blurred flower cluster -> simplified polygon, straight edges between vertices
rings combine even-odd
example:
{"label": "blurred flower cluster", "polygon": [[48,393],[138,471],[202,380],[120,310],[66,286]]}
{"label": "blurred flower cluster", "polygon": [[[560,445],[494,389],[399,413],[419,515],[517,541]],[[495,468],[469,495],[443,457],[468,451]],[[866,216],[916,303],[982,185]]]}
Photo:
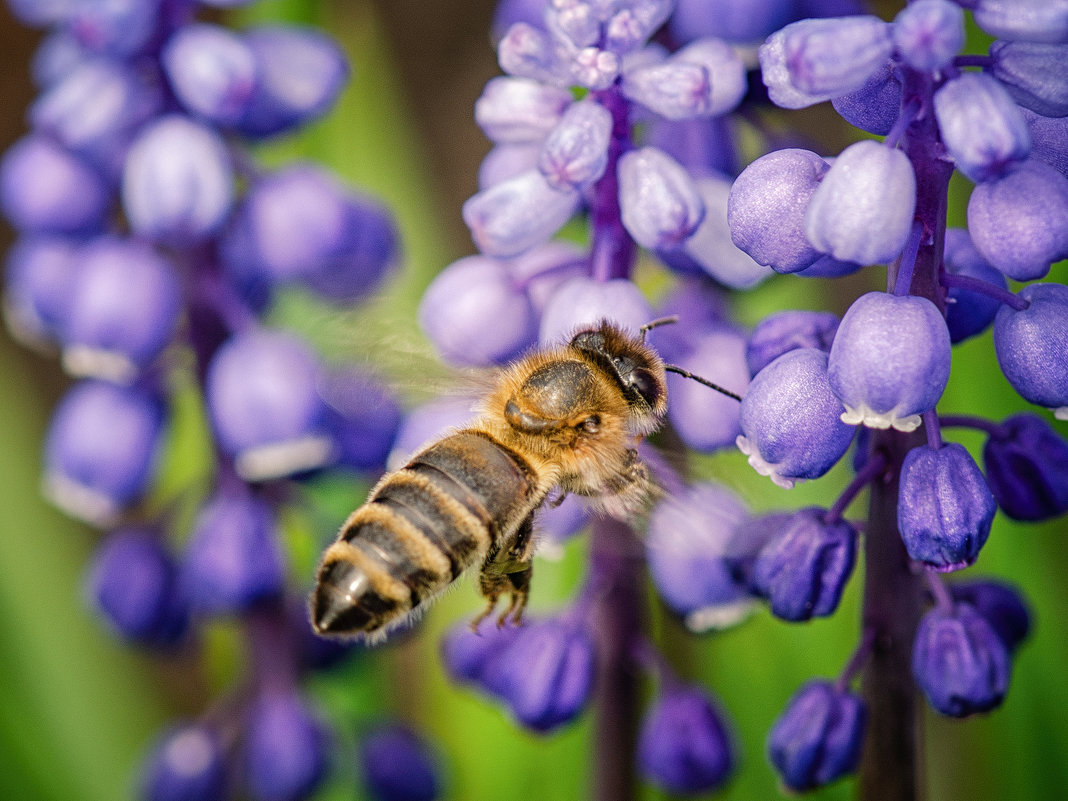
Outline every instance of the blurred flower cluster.
{"label": "blurred flower cluster", "polygon": [[[392,217],[378,202],[346,186],[327,169],[304,161],[266,170],[252,157],[255,144],[294,131],[329,111],[349,77],[347,60],[335,41],[315,29],[274,24],[237,30],[197,20],[200,11],[248,4],[231,0],[61,0],[54,2],[10,0],[11,11],[26,24],[48,28],[32,66],[39,93],[28,112],[30,132],[5,153],[0,168],[0,207],[20,237],[8,257],[4,299],[5,322],[20,340],[58,356],[75,382],[54,412],[44,447],[44,491],[57,506],[105,532],[88,574],[87,598],[119,637],[134,644],[188,655],[203,647],[204,628],[219,619],[237,621],[246,648],[242,680],[201,714],[163,733],[144,766],[143,792],[146,799],[220,799],[238,796],[270,801],[307,798],[324,782],[332,759],[331,731],[301,689],[303,674],[334,662],[346,649],[314,639],[302,606],[308,582],[289,579],[282,510],[300,499],[296,481],[328,468],[373,475],[381,470],[402,415],[396,400],[371,374],[349,366],[326,363],[307,342],[266,322],[277,292],[297,287],[331,304],[352,304],[377,289],[398,257],[398,240]],[[363,749],[369,783],[380,798],[429,799],[438,792],[431,755],[412,733],[390,728],[370,736]],[[159,475],[182,437],[196,429],[210,455],[204,474],[169,494],[159,492]]]}

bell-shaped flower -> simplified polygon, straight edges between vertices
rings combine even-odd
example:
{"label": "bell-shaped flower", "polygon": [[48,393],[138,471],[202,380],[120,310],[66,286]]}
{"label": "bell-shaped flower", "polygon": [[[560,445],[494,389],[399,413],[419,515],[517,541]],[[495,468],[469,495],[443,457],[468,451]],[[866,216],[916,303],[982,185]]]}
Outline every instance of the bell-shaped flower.
{"label": "bell-shaped flower", "polygon": [[332,371],[321,378],[318,390],[325,404],[326,421],[335,443],[338,464],[362,471],[380,471],[384,468],[403,415],[397,399],[382,383],[369,374],[353,368]]}
{"label": "bell-shaped flower", "polygon": [[533,169],[477,193],[465,202],[462,209],[462,215],[479,250],[486,255],[500,258],[518,255],[547,240],[569,219],[578,207],[580,199],[579,193],[571,189],[558,190],[553,188],[538,170]]}
{"label": "bell-shaped flower", "polygon": [[1001,370],[1010,383],[1022,397],[1034,404],[1052,408],[1057,419],[1068,419],[1068,286],[1052,283],[1026,285],[1017,295],[1031,305],[1020,311],[1004,305],[996,316],[994,324],[994,347]]}
{"label": "bell-shaped flower", "polygon": [[[986,294],[952,286],[948,290],[945,316],[952,343],[957,343],[983,332],[989,327],[1001,306],[998,300]],[[945,233],[944,265],[948,273],[978,279],[1001,289],[1007,288],[1004,275],[989,264],[976,249],[965,229],[949,228]]]}
{"label": "bell-shaped flower", "polygon": [[739,573],[739,564],[755,554],[741,553],[734,531],[746,518],[746,508],[737,496],[725,488],[711,483],[689,485],[683,493],[676,493],[660,501],[651,513],[645,543],[650,572],[659,595],[683,619],[690,630],[695,631],[726,627],[741,620],[752,606],[747,584]]}
{"label": "bell-shaped flower", "polygon": [[746,91],[745,67],[733,48],[721,40],[708,38],[693,42],[660,62],[625,71],[622,86],[623,95],[669,120],[682,120],[696,117],[721,115],[734,108]]}
{"label": "bell-shaped flower", "polygon": [[769,758],[779,773],[785,786],[795,792],[803,792],[827,785],[855,770],[859,762],[864,738],[867,713],[864,702],[847,689],[825,680],[812,680],[803,685],[791,698],[769,733],[767,745]]}
{"label": "bell-shaped flower", "polygon": [[640,327],[653,319],[652,308],[634,283],[625,279],[602,281],[580,276],[565,282],[554,292],[543,310],[538,339],[542,345],[560,344],[584,326],[596,325],[603,319],[608,319],[636,333]]}
{"label": "bell-shaped flower", "polygon": [[782,529],[759,551],[753,568],[752,579],[755,592],[768,600],[772,613],[785,620],[800,621],[831,615],[836,610],[855,563],[857,532],[851,525],[843,520],[828,523],[825,510],[812,507],[797,512],[784,523]]}
{"label": "bell-shaped flower", "polygon": [[1045,0],[976,0],[971,7],[975,23],[987,33],[1002,39],[1032,42],[1061,43],[1068,42],[1068,8],[1062,3]]}
{"label": "bell-shaped flower", "polygon": [[335,456],[325,419],[324,402],[317,389],[322,370],[312,350],[300,340],[289,334],[264,330],[251,330],[232,337],[218,349],[208,367],[205,388],[209,414],[222,451],[233,457],[238,473],[247,480],[253,481],[284,476],[321,466]]}
{"label": "bell-shaped flower", "polygon": [[913,222],[916,180],[911,163],[903,152],[870,139],[849,145],[837,157],[810,198],[805,212],[804,231],[809,242],[819,250],[840,260],[864,264],[885,263],[895,258],[905,245]]}
{"label": "bell-shaped flower", "polygon": [[1001,703],[1007,690],[1011,671],[1011,659],[1005,644],[984,617],[968,603],[955,603],[951,609],[936,607],[927,612],[920,621],[912,651],[912,675],[933,708],[941,714],[954,717],[963,717],[995,708]]}
{"label": "bell-shaped flower", "polygon": [[205,239],[216,231],[230,211],[234,192],[234,171],[229,152],[223,140],[215,131],[184,116],[174,114],[159,118],[141,130],[128,151],[122,177],[122,203],[133,233],[151,240],[185,246]]}
{"label": "bell-shaped flower", "polygon": [[834,109],[841,117],[854,126],[870,133],[882,136],[889,134],[900,114],[903,89],[899,69],[894,62],[890,61],[871,75],[865,83],[855,91],[833,98],[831,102]]}
{"label": "bell-shaped flower", "polygon": [[111,203],[110,189],[103,176],[86,161],[46,137],[30,134],[9,147],[0,160],[0,208],[14,228],[25,232],[51,234],[81,234],[93,232],[103,228]]}
{"label": "bell-shaped flower", "polygon": [[219,125],[229,127],[237,124],[245,114],[256,84],[258,65],[253,52],[240,35],[224,27],[202,23],[182,25],[168,40],[160,55],[161,64],[170,86],[179,103],[192,114]]}
{"label": "bell-shaped flower", "polygon": [[141,495],[153,477],[156,458],[163,435],[164,415],[162,404],[155,395],[135,387],[121,387],[101,381],[87,380],[75,385],[56,406],[46,437],[44,449],[44,489],[49,498],[67,513],[97,525],[109,525],[119,513]]}
{"label": "bell-shaped flower", "polygon": [[848,448],[854,433],[853,427],[842,422],[843,406],[829,385],[827,369],[828,357],[825,352],[807,347],[789,351],[776,359],[753,378],[741,405],[742,434],[737,441],[738,448],[748,456],[750,465],[760,474],[768,476],[779,486],[791,488],[797,480],[815,478],[824,474],[838,461]]}
{"label": "bell-shaped flower", "polygon": [[919,0],[909,5],[896,16],[893,22],[893,40],[896,51],[909,66],[924,73],[944,69],[961,49],[965,41],[964,16],[960,6],[948,0]]}
{"label": "bell-shaped flower", "polygon": [[696,686],[676,685],[663,688],[641,725],[638,743],[638,768],[646,779],[665,791],[676,794],[706,793],[721,787],[728,779],[734,768],[735,762],[732,743],[722,715],[705,692]]}
{"label": "bell-shaped flower", "polygon": [[427,742],[412,730],[399,724],[388,724],[376,727],[362,737],[359,746],[359,756],[365,783],[374,801],[434,801],[440,797],[441,779],[435,757]]}
{"label": "bell-shaped flower", "polygon": [[969,566],[974,562],[987,538],[996,509],[995,500],[981,472],[968,452],[959,444],[947,443],[936,449],[928,445],[917,446],[909,451],[902,464],[899,490],[898,527],[910,557],[937,571],[953,571]]}
{"label": "bell-shaped flower", "polygon": [[968,202],[967,214],[968,228],[977,249],[994,266],[1011,278],[1021,281],[1038,279],[1046,275],[1052,262],[1068,257],[1068,178],[1046,163],[1030,159],[1010,168],[1002,178],[981,183],[974,188]]}
{"label": "bell-shaped flower", "polygon": [[805,212],[809,201],[830,166],[812,151],[787,147],[762,156],[748,165],[732,184],[727,213],[732,241],[759,264],[766,265],[781,273],[791,273],[808,267],[823,255],[807,239],[804,229]]}
{"label": "bell-shaped flower", "polygon": [[224,490],[211,499],[198,513],[182,562],[180,579],[182,588],[195,610],[207,615],[227,615],[244,611],[260,601],[277,596],[283,589],[285,577],[279,534],[273,512],[266,502],[246,492],[231,492]]}
{"label": "bell-shaped flower", "polygon": [[62,330],[63,362],[69,373],[129,382],[163,350],[170,340],[181,310],[181,290],[173,267],[149,245],[135,240],[101,237],[80,250],[78,271],[68,287],[67,318]]}
{"label": "bell-shaped flower", "polygon": [[674,249],[692,235],[705,216],[705,207],[697,187],[687,171],[668,155],[652,146],[626,152],[619,160],[618,175],[620,188],[619,199],[622,223],[637,243],[648,249]]}
{"label": "bell-shaped flower", "polygon": [[8,251],[4,278],[3,311],[4,320],[13,335],[28,345],[43,347],[55,343],[66,321],[70,297],[69,289],[77,273],[77,243],[66,239],[46,236],[32,236],[19,239]]}
{"label": "bell-shaped flower", "polygon": [[786,310],[768,315],[757,324],[750,335],[746,349],[746,362],[751,375],[755,375],[784,353],[800,348],[814,348],[828,353],[841,320],[833,313],[804,310]]}
{"label": "bell-shaped flower", "polygon": [[990,56],[993,61],[990,74],[1003,85],[1018,104],[1046,117],[1063,117],[1068,115],[1068,47],[1064,44],[1046,44],[1016,41],[996,41],[991,45]]}
{"label": "bell-shaped flower", "polygon": [[1068,442],[1041,418],[1032,414],[1017,414],[1006,419],[992,431],[982,451],[987,481],[998,505],[1006,515],[1017,520],[1033,521],[1049,519],[1068,512]]}
{"label": "bell-shaped flower", "polygon": [[[686,444],[692,448],[706,452],[728,447],[734,443],[741,432],[740,419],[740,406],[737,400],[721,394],[696,381],[676,373],[669,373],[667,379],[669,398],[668,415],[676,431]],[[677,366],[694,374],[705,378],[740,395],[748,385],[749,375],[745,360],[745,338],[738,332],[725,326],[703,331],[695,332],[685,353],[679,355],[676,360]]]}
{"label": "bell-shaped flower", "polygon": [[188,606],[178,588],[177,569],[174,559],[164,546],[158,533],[151,530],[129,528],[116,531],[108,535],[94,555],[87,581],[87,593],[92,604],[121,637],[135,643],[162,646],[172,645],[180,640],[189,628]]}
{"label": "bell-shaped flower", "polygon": [[916,296],[897,296],[881,292],[870,292],[856,299],[843,317],[830,351],[828,366],[830,386],[846,408],[842,418],[845,423],[912,431],[920,425],[920,414],[934,408],[948,381],[950,369],[950,338],[944,319],[934,304],[925,298]]}
{"label": "bell-shaped flower", "polygon": [[565,89],[549,86],[531,79],[499,76],[488,81],[474,107],[475,121],[492,142],[499,144],[541,143],[559,122],[572,103],[574,97]]}
{"label": "bell-shaped flower", "polygon": [[549,134],[539,156],[537,166],[549,185],[556,189],[583,189],[601,177],[607,164],[609,144],[613,126],[612,115],[603,105],[589,99],[573,103]]}
{"label": "bell-shaped flower", "polygon": [[316,30],[291,26],[264,26],[247,30],[242,37],[256,61],[256,84],[243,116],[236,127],[243,133],[256,138],[285,132],[318,118],[331,108],[348,80],[350,72],[345,54],[333,39]]}
{"label": "bell-shaped flower", "polygon": [[551,35],[542,28],[520,21],[510,26],[497,44],[498,61],[502,69],[511,76],[525,78],[563,88],[568,87],[571,82],[570,65]]}
{"label": "bell-shaped flower", "polygon": [[227,755],[219,736],[211,727],[200,723],[184,723],[164,733],[155,744],[142,766],[141,795],[146,801],[225,801],[229,794]]}
{"label": "bell-shaped flower", "polygon": [[942,140],[959,170],[974,182],[988,181],[1004,175],[1008,167],[1027,158],[1030,152],[1030,137],[1024,117],[1005,88],[994,77],[979,73],[962,73],[939,88],[934,96],[934,109]]}
{"label": "bell-shaped flower", "polygon": [[1029,635],[1031,627],[1031,615],[1019,592],[1006,584],[985,579],[958,582],[949,586],[954,601],[969,604],[984,618],[1001,640],[1011,655]]}
{"label": "bell-shaped flower", "polygon": [[243,751],[245,784],[252,801],[295,801],[309,797],[322,783],[326,776],[331,745],[329,731],[324,722],[314,716],[295,691],[269,691],[258,697],[246,712]]}

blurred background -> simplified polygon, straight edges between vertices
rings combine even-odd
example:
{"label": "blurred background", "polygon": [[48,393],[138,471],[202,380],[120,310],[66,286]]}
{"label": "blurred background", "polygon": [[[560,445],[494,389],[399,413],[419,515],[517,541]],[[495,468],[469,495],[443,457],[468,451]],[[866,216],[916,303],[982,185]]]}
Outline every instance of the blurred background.
{"label": "blurred background", "polygon": [[[175,717],[197,714],[211,695],[231,683],[241,668],[235,634],[223,625],[209,634],[205,659],[159,656],[130,649],[111,636],[83,602],[84,570],[98,535],[47,505],[39,492],[41,442],[51,409],[67,385],[56,360],[25,349],[0,330],[0,796],[25,801],[112,801],[136,796],[138,764],[159,728]],[[307,334],[323,351],[379,366],[410,402],[428,397],[404,364],[432,365],[433,359],[414,322],[419,295],[436,271],[474,249],[460,218],[460,204],[476,190],[476,167],[489,146],[472,120],[472,107],[486,80],[498,73],[488,33],[493,7],[491,0],[381,0],[268,0],[232,16],[238,23],[269,18],[321,25],[344,45],[355,76],[333,113],[297,136],[264,149],[263,159],[277,163],[297,156],[317,160],[382,199],[398,216],[405,254],[402,268],[381,297],[355,310],[327,310],[299,301],[282,304],[278,320]],[[343,733],[334,778],[319,798],[362,799],[350,743],[361,724],[396,715],[423,730],[439,752],[446,798],[479,801],[578,799],[587,795],[589,720],[542,738],[514,726],[499,708],[444,679],[437,650],[441,631],[481,608],[469,580],[435,607],[413,636],[354,658],[312,683],[313,698]],[[926,715],[925,746],[930,799],[1056,799],[1068,788],[1068,536],[1065,521],[1025,526],[999,517],[972,575],[996,576],[1022,588],[1034,612],[1034,633],[1019,655],[1006,704],[989,715],[958,722]],[[653,612],[661,639],[683,676],[713,688],[733,723],[742,767],[721,798],[763,800],[782,796],[764,753],[766,732],[789,696],[808,677],[835,675],[855,644],[861,581],[853,580],[838,615],[805,625],[788,625],[761,611],[737,629],[695,638],[660,611]],[[941,410],[1001,417],[1023,407],[997,371],[988,333],[955,349],[952,381]],[[20,27],[0,5],[0,147],[5,148],[26,131],[25,110],[33,95],[28,66],[39,34]],[[787,493],[751,473],[740,453],[701,458],[694,472],[732,486],[757,510],[829,502],[849,478],[841,466],[825,478]],[[732,301],[739,320],[750,325],[772,309],[789,306],[841,310],[859,287],[782,276]],[[540,561],[532,605],[551,610],[571,595],[581,573],[583,540],[578,538],[557,562]],[[366,485],[324,488],[320,516],[331,529],[365,498]],[[295,569],[313,570],[323,532],[290,541]],[[848,780],[811,796],[820,799],[850,798],[853,788]],[[1,245],[6,251],[13,234],[4,227]],[[975,452],[979,438],[962,441]],[[293,581],[311,582],[310,571]]]}

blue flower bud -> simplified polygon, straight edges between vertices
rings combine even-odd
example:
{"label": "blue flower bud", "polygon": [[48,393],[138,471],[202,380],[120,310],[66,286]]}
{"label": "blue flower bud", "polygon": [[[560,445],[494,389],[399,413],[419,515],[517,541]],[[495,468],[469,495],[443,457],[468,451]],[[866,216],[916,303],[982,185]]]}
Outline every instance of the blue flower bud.
{"label": "blue flower bud", "polygon": [[135,55],[149,44],[161,21],[161,0],[109,0],[109,2],[72,2],[64,14],[63,25],[87,50],[124,56]]}
{"label": "blue flower bud", "polygon": [[843,406],[828,384],[827,353],[811,348],[800,348],[788,352],[777,358],[754,377],[741,403],[741,421],[743,433],[737,440],[738,448],[749,457],[749,463],[759,474],[768,476],[779,486],[791,488],[797,480],[819,477],[828,471],[848,449],[854,433],[853,427],[842,422]]}
{"label": "blue flower bud", "polygon": [[332,444],[326,427],[324,403],[317,390],[322,371],[313,351],[300,340],[288,334],[264,330],[252,330],[234,336],[219,348],[208,367],[205,390],[210,417],[223,452],[234,457],[238,473],[247,480],[274,478],[321,466],[332,458]]}
{"label": "blue flower bud", "polygon": [[519,630],[514,626],[498,626],[495,621],[488,618],[479,623],[476,631],[465,621],[453,626],[441,641],[441,655],[447,673],[456,682],[475,685],[488,690],[487,681],[489,666],[515,639]]}
{"label": "blue flower bud", "polygon": [[601,177],[607,164],[608,150],[613,124],[611,113],[597,102],[588,99],[572,104],[548,136],[538,159],[538,168],[552,187],[558,189],[582,189]]}
{"label": "blue flower bud", "polygon": [[1027,122],[1032,142],[1031,158],[1050,165],[1068,178],[1068,117],[1048,118],[1037,114],[1023,107],[1021,110]]}
{"label": "blue flower bud", "polygon": [[820,258],[821,254],[807,239],[804,229],[805,210],[811,197],[830,166],[821,158],[808,150],[789,148],[775,151],[760,157],[747,166],[733,183],[727,213],[732,241],[758,263],[772,267],[776,272],[789,273],[804,269]]}
{"label": "blue flower bud", "polygon": [[1037,42],[1062,43],[1068,41],[1068,8],[1062,3],[1045,0],[977,0],[972,5],[974,19],[977,25],[989,34],[1002,39]]}
{"label": "blue flower bud", "polygon": [[990,55],[993,60],[991,75],[999,81],[1020,105],[1046,117],[1063,117],[1068,115],[1068,46],[1061,44],[1044,44],[1025,42],[996,41],[991,45]]}
{"label": "blue flower bud", "polygon": [[824,786],[854,771],[859,763],[864,737],[866,710],[863,701],[854,694],[827,681],[815,680],[803,685],[791,698],[769,733],[767,746],[769,758],[781,776],[785,786],[796,793]]}
{"label": "blue flower bud", "polygon": [[[950,287],[947,292],[946,321],[952,343],[957,343],[983,332],[993,321],[1001,305],[998,300],[988,295],[956,287]],[[944,265],[948,273],[982,280],[999,288],[1006,289],[1005,276],[988,263],[976,249],[965,229],[948,228],[945,235]]]}
{"label": "blue flower bud", "polygon": [[487,82],[474,107],[475,120],[489,139],[498,144],[541,142],[557,124],[572,104],[573,98],[568,90],[545,85],[529,78],[497,77]]}
{"label": "blue flower bud", "polygon": [[1050,264],[1068,256],[1068,178],[1047,164],[1032,159],[1014,166],[1001,178],[981,183],[974,188],[969,199],[967,212],[968,228],[977,249],[994,266],[1011,278],[1021,281],[1039,279],[1047,274]]}
{"label": "blue flower bud", "polygon": [[1011,655],[1029,635],[1031,626],[1030,614],[1019,592],[1008,585],[990,580],[972,580],[952,584],[950,588],[953,600],[969,604],[984,618],[1001,640]]}
{"label": "blue flower bud", "polygon": [[889,262],[900,253],[908,237],[913,222],[916,180],[911,163],[905,153],[874,141],[866,140],[849,145],[837,157],[810,198],[805,214],[804,229],[806,237],[813,246],[839,260],[869,264]]}
{"label": "blue flower bud", "polygon": [[377,728],[362,738],[359,748],[364,777],[373,801],[435,801],[442,789],[434,756],[426,742],[410,729],[399,725],[386,725]]}
{"label": "blue flower bud", "polygon": [[263,694],[247,712],[244,744],[245,780],[249,794],[254,801],[300,801],[312,795],[326,776],[329,751],[329,734],[324,724],[311,713],[295,692]]}
{"label": "blue flower bud", "polygon": [[565,615],[530,623],[518,629],[508,646],[488,662],[482,678],[488,688],[505,702],[520,724],[537,732],[548,732],[574,720],[584,709],[591,696],[595,670],[595,650],[593,640],[579,616]]}
{"label": "blue flower bud", "polygon": [[167,42],[160,56],[161,63],[171,88],[178,100],[187,111],[218,125],[231,126],[237,124],[245,113],[252,97],[257,78],[257,63],[253,52],[238,34],[220,26],[205,24],[191,24],[180,27]]}
{"label": "blue flower bud", "polygon": [[229,796],[228,789],[226,756],[216,733],[208,726],[197,723],[187,723],[170,730],[161,736],[146,759],[142,769],[142,798],[146,801],[224,801]]}
{"label": "blue flower bud", "polygon": [[72,241],[52,237],[31,237],[18,240],[8,252],[3,299],[3,317],[13,335],[30,345],[46,346],[56,340],[67,318],[67,311],[70,301],[70,286],[77,273],[77,248]]}
{"label": "blue flower bud", "polygon": [[1019,311],[1003,305],[994,321],[994,347],[1002,373],[1021,396],[1032,403],[1054,409],[1057,419],[1068,419],[1068,286],[1051,283],[1026,285],[1017,295],[1030,303],[1028,308]]}
{"label": "blue flower bud", "polygon": [[863,265],[855,262],[841,261],[826,255],[818,259],[811,265],[797,272],[798,276],[809,278],[836,278],[851,275],[862,269]]}
{"label": "blue flower bud", "polygon": [[652,308],[635,284],[625,279],[615,279],[604,282],[585,277],[576,277],[561,285],[548,301],[543,311],[539,332],[539,342],[544,345],[554,345],[566,340],[583,326],[596,325],[603,319],[608,319],[635,332],[643,325],[653,319]]}
{"label": "blue flower bud", "polygon": [[575,83],[592,91],[599,91],[607,89],[615,83],[621,71],[622,61],[615,52],[592,46],[583,48],[573,55],[570,62],[570,71],[572,79]]}
{"label": "blue flower bud", "polygon": [[13,226],[21,231],[37,233],[78,234],[93,232],[103,227],[112,197],[104,178],[85,161],[44,136],[30,135],[18,141],[5,152],[0,163],[0,207]]}
{"label": "blue flower bud", "polygon": [[988,484],[1003,512],[1013,519],[1030,521],[1045,520],[1068,512],[1068,442],[1055,431],[1041,418],[1032,414],[1017,414],[1006,419],[991,434],[984,446],[983,456]]}
{"label": "blue flower bud", "polygon": [[832,105],[836,112],[848,122],[864,131],[882,136],[889,134],[900,114],[903,88],[894,62],[887,62],[884,66],[872,74],[860,88],[847,94],[832,98]]}
{"label": "blue flower bud", "polygon": [[401,409],[395,397],[378,381],[371,376],[355,369],[332,372],[320,381],[319,391],[326,405],[326,419],[338,451],[337,463],[360,471],[379,470],[384,468],[402,417]]}
{"label": "blue flower bud", "polygon": [[799,511],[790,517],[776,536],[765,545],[757,556],[753,571],[754,590],[768,601],[773,614],[787,621],[803,621],[815,617],[829,616],[836,610],[855,563],[857,531],[843,519],[831,524],[825,521],[825,509],[809,508]]}
{"label": "blue flower bud", "polygon": [[509,28],[498,44],[498,60],[501,67],[505,72],[517,77],[526,78],[560,87],[567,87],[570,83],[570,65],[563,59],[553,38],[544,30],[524,22],[517,22]]}
{"label": "blue flower bud", "polygon": [[658,503],[651,513],[645,544],[649,568],[658,593],[673,610],[684,618],[687,627],[694,631],[725,627],[739,621],[748,612],[751,605],[747,584],[739,573],[739,563],[755,555],[741,552],[734,535],[735,528],[746,519],[746,509],[740,499],[726,488],[711,483],[699,483]]}
{"label": "blue flower bud", "polygon": [[318,118],[327,112],[334,103],[349,78],[349,69],[345,55],[334,40],[314,29],[302,29],[289,26],[267,26],[248,30],[244,35],[244,41],[255,57],[257,68],[255,89],[244,114],[237,127],[241,132],[254,137],[263,137],[285,132]]}
{"label": "blue flower bud", "polygon": [[892,427],[904,431],[912,431],[920,425],[920,415],[934,407],[948,382],[950,367],[950,338],[944,319],[934,304],[925,298],[916,296],[896,296],[881,292],[870,292],[856,299],[843,317],[830,351],[828,365],[830,386],[845,406],[844,422],[884,429]]}
{"label": "blue flower bud", "polygon": [[638,763],[640,771],[650,782],[671,793],[690,794],[710,792],[722,786],[733,771],[735,761],[728,731],[720,713],[703,690],[694,686],[675,686],[664,689],[641,725],[638,744]]}
{"label": "blue flower bud", "polygon": [[88,375],[127,382],[158,355],[169,342],[181,311],[180,288],[173,267],[145,243],[102,236],[79,251],[79,269],[68,289],[71,295],[67,309],[68,317],[62,331],[64,366],[74,375]]}
{"label": "blue flower bud", "polygon": [[200,510],[187,545],[181,569],[181,586],[196,611],[210,615],[223,615],[241,612],[259,601],[279,595],[284,585],[284,567],[273,512],[265,502],[249,494],[231,494],[223,492],[212,499]]}
{"label": "blue flower bud", "polygon": [[57,405],[46,437],[44,449],[44,491],[54,503],[68,513],[98,525],[111,524],[123,508],[135,501],[147,487],[152,477],[164,426],[162,405],[154,395],[132,387],[120,387],[100,381],[88,380],[75,385]]}
{"label": "blue flower bud", "polygon": [[130,147],[123,170],[122,199],[125,213],[135,234],[157,241],[184,246],[212,235],[230,212],[233,196],[234,173],[229,153],[224,142],[213,130],[180,115],[170,115],[158,119],[142,130]]}
{"label": "blue flower bud", "polygon": [[733,48],[718,39],[703,39],[692,43],[661,62],[625,71],[622,87],[625,96],[670,120],[680,120],[703,116],[716,116],[726,113],[736,106],[746,91],[745,68]]}
{"label": "blue flower bud", "polygon": [[832,313],[801,310],[790,310],[773,313],[761,320],[752,331],[747,345],[746,360],[750,375],[754,376],[783,353],[803,347],[814,348],[829,353],[840,319]]}
{"label": "blue flower bud", "polygon": [[619,200],[623,225],[638,244],[650,249],[671,249],[679,246],[692,235],[705,216],[704,204],[693,180],[684,168],[668,155],[652,146],[626,152],[619,160],[618,171],[620,189]]}
{"label": "blue flower bud", "polygon": [[758,0],[747,2],[744,13],[734,13],[737,9],[733,0],[678,0],[675,10],[668,22],[669,28],[679,41],[689,41],[706,36],[714,36],[733,43],[748,44],[761,41],[790,21],[794,3],[789,0]]}
{"label": "blue flower bud", "polygon": [[988,181],[1003,175],[1009,166],[1028,157],[1030,150],[1030,136],[1023,116],[1006,89],[993,76],[977,73],[964,73],[942,85],[934,95],[934,109],[942,139],[960,171],[974,182]]}
{"label": "blue flower bud", "polygon": [[953,571],[969,566],[974,562],[987,538],[996,509],[995,500],[981,472],[968,452],[959,444],[947,443],[937,449],[924,445],[910,449],[902,465],[898,509],[898,527],[910,557],[937,571]]}
{"label": "blue flower bud", "polygon": [[110,534],[94,555],[87,582],[87,592],[91,602],[120,636],[135,643],[165,646],[178,642],[187,631],[189,620],[187,604],[178,591],[177,570],[174,560],[162,544],[157,532],[137,529],[122,529]]}
{"label": "blue flower bud", "polygon": [[[605,23],[605,42],[607,47],[620,53],[626,53],[639,47],[659,29],[674,11],[674,0],[643,0],[639,2],[628,3],[629,7],[620,8]],[[610,3],[606,8],[613,9]]]}
{"label": "blue flower bud", "polygon": [[479,192],[464,202],[462,214],[475,243],[484,254],[496,257],[516,256],[549,239],[574,213],[580,201],[580,194],[572,189],[559,190],[553,189],[538,170],[531,170]]}
{"label": "blue flower bud", "polygon": [[536,341],[538,326],[537,316],[529,297],[512,275],[509,264],[484,256],[469,256],[451,264],[430,283],[421,300],[418,314],[420,326],[446,361],[463,366],[482,366],[507,363]]}
{"label": "blue flower bud", "polygon": [[896,50],[908,65],[919,71],[930,72],[946,67],[963,46],[965,37],[963,12],[959,6],[949,0],[919,0],[908,6],[895,17],[893,24],[893,39]]}
{"label": "blue flower bud", "polygon": [[958,603],[948,610],[938,607],[931,609],[920,621],[912,651],[912,673],[918,685],[934,709],[944,715],[959,717],[990,710],[1000,705],[1007,690],[1011,671],[1011,663],[1007,648],[988,621],[968,603]]}
{"label": "blue flower bud", "polygon": [[[678,374],[670,373],[667,378],[669,401],[668,414],[674,428],[688,446],[701,451],[710,451],[731,446],[740,433],[740,405],[736,400],[712,391],[704,385]],[[749,377],[745,359],[745,338],[737,332],[724,327],[694,334],[690,339],[688,351],[676,358],[677,365],[696,375],[708,377],[716,383],[739,394],[744,393]]]}

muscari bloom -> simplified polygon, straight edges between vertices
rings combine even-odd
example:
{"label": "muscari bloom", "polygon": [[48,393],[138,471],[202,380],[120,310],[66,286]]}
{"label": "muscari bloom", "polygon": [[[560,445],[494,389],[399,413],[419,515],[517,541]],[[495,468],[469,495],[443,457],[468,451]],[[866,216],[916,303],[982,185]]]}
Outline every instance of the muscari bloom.
{"label": "muscari bloom", "polygon": [[1003,305],[994,321],[994,348],[1002,371],[1009,382],[1024,399],[1041,406],[1052,408],[1057,419],[1068,419],[1068,314],[1068,287],[1061,284],[1043,283],[1026,286],[1017,294],[1029,303],[1027,308],[1018,310]]}
{"label": "muscari bloom", "polygon": [[359,753],[366,785],[374,801],[435,801],[441,790],[441,782],[435,758],[428,744],[415,732],[407,727],[395,724],[380,725],[368,733],[360,740]]}
{"label": "muscari bloom", "polygon": [[994,426],[982,450],[987,482],[1001,510],[1015,520],[1035,521],[1049,519],[1068,512],[1068,442],[1041,418],[1032,414],[1016,414]]}

